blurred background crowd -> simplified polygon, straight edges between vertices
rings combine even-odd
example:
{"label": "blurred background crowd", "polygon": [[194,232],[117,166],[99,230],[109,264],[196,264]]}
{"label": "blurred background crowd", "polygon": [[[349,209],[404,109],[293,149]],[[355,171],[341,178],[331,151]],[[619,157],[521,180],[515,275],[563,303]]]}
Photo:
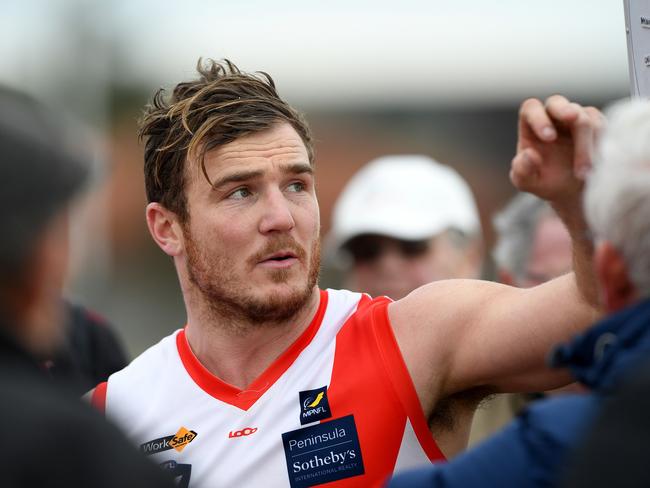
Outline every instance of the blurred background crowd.
{"label": "blurred background crowd", "polygon": [[[385,154],[423,154],[454,168],[467,182],[476,199],[485,251],[492,249],[495,239],[491,218],[515,194],[506,177],[514,151],[517,108],[524,97],[562,93],[582,103],[599,106],[626,95],[629,91],[623,3],[601,0],[550,1],[534,3],[506,0],[501,2],[377,1],[306,3],[295,0],[222,2],[172,1],[23,0],[0,4],[0,83],[25,90],[56,108],[75,135],[72,141],[95,160],[94,185],[78,205],[73,242],[73,260],[67,294],[109,319],[132,357],[185,322],[184,312],[172,263],[155,247],[145,227],[141,145],[137,141],[136,122],[142,108],[157,86],[169,87],[177,80],[192,77],[198,57],[231,58],[245,71],[266,70],[272,73],[282,96],[305,113],[316,137],[318,186],[324,237],[330,234],[334,202],[347,181],[367,162]],[[321,287],[344,287],[346,278],[332,260],[327,260],[322,274]],[[495,269],[487,253],[481,275],[494,280]]]}

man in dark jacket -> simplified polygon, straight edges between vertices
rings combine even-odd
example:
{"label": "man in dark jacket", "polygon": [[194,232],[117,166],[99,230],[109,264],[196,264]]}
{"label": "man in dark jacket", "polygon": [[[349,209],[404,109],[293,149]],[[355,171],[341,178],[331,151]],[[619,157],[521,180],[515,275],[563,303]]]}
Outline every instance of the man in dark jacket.
{"label": "man in dark jacket", "polygon": [[0,223],[2,230],[0,241],[0,428],[3,440],[0,444],[0,484],[4,487],[164,487],[173,485],[163,472],[148,462],[113,428],[109,426],[89,407],[73,396],[67,394],[46,375],[35,358],[48,356],[57,346],[63,337],[63,314],[61,296],[67,265],[68,241],[68,205],[84,183],[87,171],[86,167],[64,152],[58,134],[58,123],[51,114],[30,98],[7,89],[0,88]]}
{"label": "man in dark jacket", "polygon": [[[650,462],[648,464],[647,447],[650,436],[650,421],[648,415],[650,411],[650,363],[647,359],[643,366],[636,371],[634,377],[622,384],[605,403],[593,426],[577,448],[567,467],[567,474],[561,486],[569,488],[646,488],[650,483]],[[645,327],[650,326],[650,320],[646,320]],[[650,313],[649,306],[645,309]]]}
{"label": "man in dark jacket", "polygon": [[50,376],[62,383],[64,387],[72,388],[80,396],[96,385],[107,380],[110,375],[122,369],[128,365],[127,356],[121,342],[114,329],[104,318],[92,310],[66,299],[64,303],[65,315],[65,339],[55,352],[42,361]]}
{"label": "man in dark jacket", "polygon": [[592,173],[587,181],[585,196],[585,211],[595,242],[594,266],[600,287],[602,303],[609,316],[570,343],[560,346],[550,355],[551,366],[568,368],[576,379],[590,389],[592,393],[581,395],[569,395],[539,402],[532,406],[504,430],[480,445],[445,464],[439,464],[399,476],[390,483],[391,487],[415,486],[442,487],[531,487],[556,486],[565,475],[565,466],[612,390],[650,357],[650,215],[650,102],[637,100],[613,107],[609,123],[600,142]]}

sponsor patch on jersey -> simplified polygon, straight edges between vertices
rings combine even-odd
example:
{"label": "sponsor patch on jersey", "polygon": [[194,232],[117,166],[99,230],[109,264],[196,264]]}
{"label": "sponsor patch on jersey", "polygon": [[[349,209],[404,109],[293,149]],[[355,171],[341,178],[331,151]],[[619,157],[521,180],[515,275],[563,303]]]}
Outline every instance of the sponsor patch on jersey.
{"label": "sponsor patch on jersey", "polygon": [[353,415],[344,417],[310,426],[282,434],[283,443],[291,488],[297,488],[308,487],[364,474],[364,466],[356,427]]}
{"label": "sponsor patch on jersey", "polygon": [[152,455],[161,452],[173,449],[178,452],[182,452],[184,448],[196,438],[198,434],[194,430],[189,430],[182,426],[175,434],[155,439],[144,443],[140,445],[141,451],[146,455]]}
{"label": "sponsor patch on jersey", "polygon": [[258,428],[254,428],[246,427],[240,430],[230,431],[228,437],[231,438],[235,438],[252,435],[258,431]]}
{"label": "sponsor patch on jersey", "polygon": [[299,392],[299,399],[301,408],[300,419],[301,425],[303,425],[331,417],[332,416],[327,396],[327,387],[325,386],[317,389]]}
{"label": "sponsor patch on jersey", "polygon": [[171,461],[166,461],[160,464],[161,467],[169,472],[171,475],[176,487],[181,488],[188,488],[190,480],[191,472],[191,464],[184,464],[178,463],[173,460],[169,460]]}

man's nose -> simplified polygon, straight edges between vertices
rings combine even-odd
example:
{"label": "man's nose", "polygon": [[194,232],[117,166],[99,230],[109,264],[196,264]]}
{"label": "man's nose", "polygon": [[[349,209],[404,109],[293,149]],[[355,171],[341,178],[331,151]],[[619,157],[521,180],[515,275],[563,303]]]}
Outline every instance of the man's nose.
{"label": "man's nose", "polygon": [[404,257],[396,246],[390,245],[386,245],[373,264],[376,271],[389,276],[394,276],[403,272],[406,261]]}
{"label": "man's nose", "polygon": [[262,215],[260,222],[259,229],[261,233],[278,232],[285,232],[295,228],[295,222],[291,210],[291,203],[285,197],[281,191],[277,190],[269,193],[261,202],[263,206]]}

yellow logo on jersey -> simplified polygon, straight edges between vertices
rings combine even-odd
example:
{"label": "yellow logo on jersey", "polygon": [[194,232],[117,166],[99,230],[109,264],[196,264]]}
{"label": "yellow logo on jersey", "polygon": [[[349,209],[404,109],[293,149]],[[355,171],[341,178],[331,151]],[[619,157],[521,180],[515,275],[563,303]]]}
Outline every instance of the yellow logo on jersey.
{"label": "yellow logo on jersey", "polygon": [[299,398],[301,409],[300,420],[302,425],[324,419],[332,416],[329,405],[328,398],[327,387],[323,385],[323,387],[312,390],[303,391],[299,392]]}
{"label": "yellow logo on jersey", "polygon": [[316,398],[311,404],[307,405],[308,408],[313,408],[317,406],[321,401],[324,395],[324,392],[319,392]]}
{"label": "yellow logo on jersey", "polygon": [[169,445],[178,452],[180,452],[191,442],[196,438],[197,434],[195,431],[191,431],[185,428],[186,427],[181,427],[169,442]]}

